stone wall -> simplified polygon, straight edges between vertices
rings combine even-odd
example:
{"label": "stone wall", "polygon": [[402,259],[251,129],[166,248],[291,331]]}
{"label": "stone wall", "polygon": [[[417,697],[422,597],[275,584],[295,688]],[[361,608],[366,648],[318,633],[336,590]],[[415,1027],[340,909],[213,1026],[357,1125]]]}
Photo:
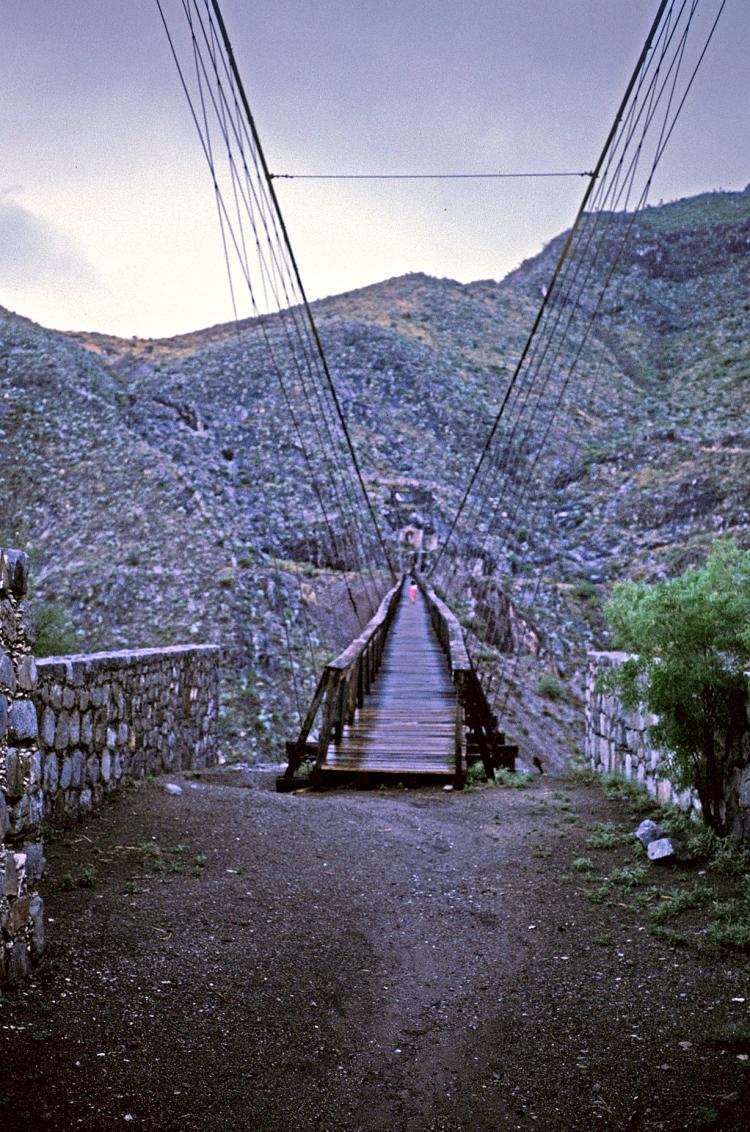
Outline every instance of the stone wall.
{"label": "stone wall", "polygon": [[218,646],[198,645],[114,652],[38,660],[36,699],[39,715],[39,738],[42,757],[42,784],[45,818],[56,824],[67,824],[99,805],[103,797],[128,778],[204,767],[217,761]]}
{"label": "stone wall", "polygon": [[44,659],[35,662],[31,654],[32,632],[24,607],[28,568],[26,556],[18,551],[0,550],[0,985],[23,978],[44,950],[44,909],[36,885],[45,870],[41,823],[68,824],[97,807],[108,793],[130,778],[204,767],[218,760],[217,733],[220,648],[204,644]]}
{"label": "stone wall", "polygon": [[31,655],[31,636],[24,613],[23,600],[27,584],[27,558],[19,552],[0,549],[0,984],[23,977],[44,950],[44,927],[43,902],[35,887],[44,869],[41,827],[44,806],[41,785],[41,757],[38,742],[35,704],[36,666]]}
{"label": "stone wall", "polygon": [[[593,652],[588,655],[585,713],[586,717],[585,758],[590,767],[600,773],[614,772],[641,783],[652,797],[663,803],[671,803],[690,813],[700,814],[700,803],[694,791],[676,789],[668,777],[665,755],[649,743],[648,728],[656,721],[655,717],[642,711],[627,712],[616,695],[599,693],[596,689],[597,677],[608,667],[620,664],[626,659],[626,654],[617,652]],[[750,841],[750,766],[737,772],[729,787],[726,804],[733,836]]]}

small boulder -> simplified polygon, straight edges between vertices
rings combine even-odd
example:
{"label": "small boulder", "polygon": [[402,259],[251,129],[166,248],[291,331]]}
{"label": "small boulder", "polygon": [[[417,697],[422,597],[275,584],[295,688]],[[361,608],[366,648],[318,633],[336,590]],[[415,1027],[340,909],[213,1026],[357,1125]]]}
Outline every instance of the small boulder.
{"label": "small boulder", "polygon": [[657,823],[649,819],[645,819],[639,826],[634,835],[640,842],[644,848],[648,849],[649,845],[657,840],[665,838],[665,832]]}
{"label": "small boulder", "polygon": [[183,793],[182,787],[174,783],[165,783],[163,787],[164,791],[168,794],[173,795],[179,795]]}
{"label": "small boulder", "polygon": [[647,846],[647,852],[649,860],[654,861],[659,861],[677,856],[677,848],[670,837],[663,836],[649,842]]}

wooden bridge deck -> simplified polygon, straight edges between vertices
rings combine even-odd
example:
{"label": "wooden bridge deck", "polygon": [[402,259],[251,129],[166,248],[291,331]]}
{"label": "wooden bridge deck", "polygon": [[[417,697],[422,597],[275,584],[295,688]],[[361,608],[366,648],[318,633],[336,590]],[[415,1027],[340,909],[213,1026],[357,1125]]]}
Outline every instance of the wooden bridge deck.
{"label": "wooden bridge deck", "polygon": [[331,742],[320,771],[353,773],[454,776],[455,768],[455,747],[457,702],[448,662],[432,627],[426,601],[421,592],[417,592],[415,604],[411,605],[408,586],[404,585],[403,592],[386,640],[382,664],[373,684],[372,690],[356,713],[353,723],[345,726],[339,742]]}

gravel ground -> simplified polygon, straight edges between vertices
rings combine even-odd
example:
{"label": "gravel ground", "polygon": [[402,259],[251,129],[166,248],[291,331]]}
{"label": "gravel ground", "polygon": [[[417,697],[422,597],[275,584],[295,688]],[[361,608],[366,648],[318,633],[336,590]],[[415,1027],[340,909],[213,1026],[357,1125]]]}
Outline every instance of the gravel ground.
{"label": "gravel ground", "polygon": [[674,949],[651,933],[647,915],[628,895],[596,904],[586,897],[592,885],[571,868],[594,822],[630,820],[597,788],[544,774],[528,789],[334,791],[328,794],[275,795],[259,776],[225,768],[199,777],[178,777],[183,793],[169,796],[159,783],[130,791],[93,820],[50,845],[48,957],[34,980],[0,1000],[0,1129],[4,1132],[114,1128],[190,1132],[381,1130],[624,1129],[747,1128],[750,1061],[714,1035],[750,1021],[750,960],[745,956],[709,960],[692,948]]}

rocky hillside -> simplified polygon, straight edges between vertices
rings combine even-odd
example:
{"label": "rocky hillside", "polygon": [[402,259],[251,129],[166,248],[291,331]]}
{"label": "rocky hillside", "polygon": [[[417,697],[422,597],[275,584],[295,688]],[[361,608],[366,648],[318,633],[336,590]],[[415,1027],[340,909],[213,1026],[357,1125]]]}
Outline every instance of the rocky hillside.
{"label": "rocky hillside", "polygon": [[[285,697],[269,695],[281,667],[278,608],[300,600],[286,580],[302,570],[319,617],[322,652],[339,644],[352,625],[336,626],[342,581],[320,555],[315,531],[306,526],[306,490],[298,448],[286,428],[283,401],[266,358],[263,336],[281,333],[272,319],[218,327],[168,340],[121,340],[96,334],[65,335],[43,329],[17,315],[0,310],[0,432],[1,442],[0,544],[26,546],[33,556],[37,606],[82,649],[202,639],[224,642],[234,676],[228,722],[231,741],[256,754],[278,727]],[[557,595],[537,611],[546,645],[540,662],[572,677],[586,644],[603,640],[598,607],[612,581],[625,576],[660,578],[699,560],[719,533],[750,544],[750,425],[744,400],[750,381],[747,344],[750,249],[750,192],[713,193],[644,211],[638,219],[591,346],[607,364],[596,412],[559,480],[558,525],[553,554],[543,530],[519,531],[515,557],[544,565]],[[414,274],[318,302],[314,311],[343,404],[384,525],[393,530],[413,519],[444,531],[505,390],[559,248],[563,235],[501,282],[458,283]],[[273,578],[268,573],[268,554],[283,562]]]}

